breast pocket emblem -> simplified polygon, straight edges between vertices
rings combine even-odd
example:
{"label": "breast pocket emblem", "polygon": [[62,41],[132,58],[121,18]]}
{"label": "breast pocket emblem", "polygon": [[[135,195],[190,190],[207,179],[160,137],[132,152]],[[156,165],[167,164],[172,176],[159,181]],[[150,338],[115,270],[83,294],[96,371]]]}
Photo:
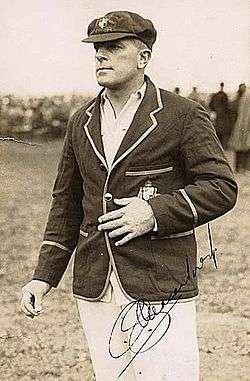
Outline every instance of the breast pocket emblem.
{"label": "breast pocket emblem", "polygon": [[146,201],[147,201],[151,198],[155,197],[157,194],[157,188],[153,186],[152,182],[148,180],[149,181],[146,181],[144,186],[140,187],[139,194],[138,192],[138,197]]}

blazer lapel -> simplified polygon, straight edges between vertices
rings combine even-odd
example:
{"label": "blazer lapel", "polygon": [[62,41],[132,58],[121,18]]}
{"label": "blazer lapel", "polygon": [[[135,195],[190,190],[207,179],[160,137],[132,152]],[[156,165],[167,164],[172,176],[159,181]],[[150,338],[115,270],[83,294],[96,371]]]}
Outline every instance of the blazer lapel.
{"label": "blazer lapel", "polygon": [[100,103],[101,97],[100,93],[97,97],[95,101],[90,105],[86,111],[87,116],[88,114],[88,119],[84,126],[85,132],[95,153],[108,170],[108,167],[105,158],[104,148],[103,145],[101,133],[100,114]]}
{"label": "blazer lapel", "polygon": [[124,137],[116,155],[113,163],[112,168],[114,167],[139,145],[158,124],[157,120],[154,115],[163,108],[161,99],[160,92],[150,80],[147,76],[146,78],[147,82],[147,87],[146,92],[142,101],[125,136]]}
{"label": "blazer lapel", "polygon": [[[147,76],[146,78],[147,84],[146,92],[142,101],[125,136],[124,137],[116,155],[111,170],[131,152],[156,128],[158,123],[155,114],[163,108],[160,92],[150,80]],[[90,105],[86,111],[88,119],[84,126],[85,132],[96,155],[105,166],[108,171],[108,166],[106,162],[104,150],[101,133],[100,114],[101,93],[100,92],[95,101]]]}

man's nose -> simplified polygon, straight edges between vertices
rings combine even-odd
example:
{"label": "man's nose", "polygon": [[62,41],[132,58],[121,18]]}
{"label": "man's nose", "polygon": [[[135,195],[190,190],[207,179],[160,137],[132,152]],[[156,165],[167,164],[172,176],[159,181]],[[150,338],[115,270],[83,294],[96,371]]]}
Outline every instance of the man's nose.
{"label": "man's nose", "polygon": [[108,55],[106,54],[105,53],[103,50],[99,49],[96,53],[95,57],[98,62],[100,62],[107,61],[108,59]]}

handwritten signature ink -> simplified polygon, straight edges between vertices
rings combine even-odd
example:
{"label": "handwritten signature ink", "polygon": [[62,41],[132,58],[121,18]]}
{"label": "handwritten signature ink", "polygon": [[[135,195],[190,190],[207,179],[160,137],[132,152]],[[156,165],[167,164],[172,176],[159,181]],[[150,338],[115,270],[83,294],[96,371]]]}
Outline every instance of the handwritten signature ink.
{"label": "handwritten signature ink", "polygon": [[[109,352],[112,358],[119,358],[128,352],[133,353],[133,355],[130,360],[120,374],[118,378],[123,374],[138,354],[143,353],[149,350],[158,343],[167,332],[171,323],[171,317],[169,313],[170,311],[178,300],[176,300],[172,306],[166,311],[163,310],[164,306],[161,304],[158,306],[152,305],[149,301],[141,299],[131,302],[125,306],[118,316],[113,326],[109,340]],[[115,353],[115,349],[113,347],[113,336],[116,332],[116,330],[126,333],[128,338],[127,345],[127,349],[121,353]],[[131,323],[130,313],[136,314],[136,321]],[[154,326],[147,330],[148,325],[154,320]]]}
{"label": "handwritten signature ink", "polygon": [[[129,303],[122,309],[115,322],[112,328],[109,340],[109,352],[112,358],[120,358],[128,352],[133,353],[133,355],[127,364],[122,370],[118,377],[119,378],[126,370],[130,365],[136,356],[149,350],[155,346],[163,337],[169,329],[171,322],[171,317],[170,312],[182,296],[181,289],[188,284],[189,281],[196,278],[199,271],[203,268],[204,264],[208,259],[212,260],[216,270],[218,267],[216,255],[217,249],[212,249],[212,244],[210,227],[208,225],[208,229],[210,248],[210,253],[203,257],[199,257],[199,264],[191,271],[188,257],[186,257],[186,273],[187,275],[185,281],[173,290],[167,300],[162,300],[159,305],[154,304],[146,299],[140,299]],[[117,331],[118,330],[126,334],[127,338],[124,342],[128,347],[122,352],[116,351],[114,337]]]}

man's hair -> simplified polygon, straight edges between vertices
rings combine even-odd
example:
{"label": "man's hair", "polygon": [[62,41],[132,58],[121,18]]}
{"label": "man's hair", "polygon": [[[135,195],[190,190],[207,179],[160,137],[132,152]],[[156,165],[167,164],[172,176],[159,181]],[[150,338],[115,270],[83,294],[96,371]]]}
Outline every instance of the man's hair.
{"label": "man's hair", "polygon": [[135,37],[130,37],[129,39],[131,40],[138,50],[142,50],[146,49],[151,51],[147,45],[142,41],[139,39]]}

